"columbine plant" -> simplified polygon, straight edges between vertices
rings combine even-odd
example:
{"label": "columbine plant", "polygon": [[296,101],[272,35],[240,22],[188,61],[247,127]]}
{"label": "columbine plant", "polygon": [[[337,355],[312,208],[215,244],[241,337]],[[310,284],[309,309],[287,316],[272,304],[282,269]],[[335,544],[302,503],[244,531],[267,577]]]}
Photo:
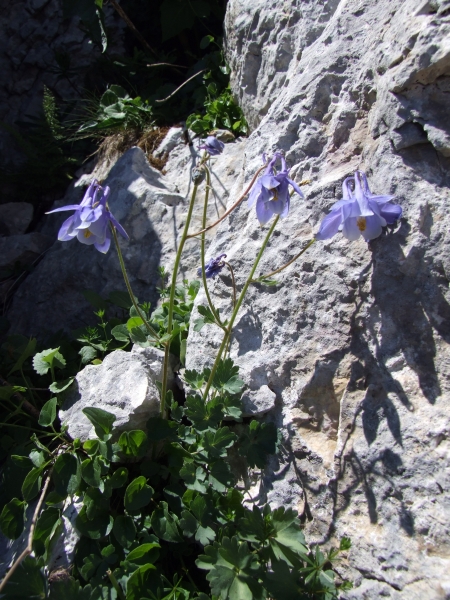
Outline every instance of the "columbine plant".
{"label": "columbine plant", "polygon": [[349,241],[357,240],[361,235],[367,241],[374,239],[380,235],[384,226],[394,224],[402,215],[402,209],[399,205],[391,204],[394,196],[386,195],[373,195],[370,190],[365,173],[361,171],[356,171],[354,176],[345,179],[342,186],[343,198],[337,202],[331,207],[331,212],[323,220],[318,233],[316,235],[316,240],[325,240],[331,238],[340,230]]}
{"label": "columbine plant", "polygon": [[[381,234],[382,227],[399,219],[403,210],[392,202],[393,197],[372,195],[365,174],[360,170],[343,182],[343,198],[333,205],[316,234],[293,259],[271,273],[254,279],[255,272],[280,218],[287,217],[293,192],[304,198],[300,186],[290,178],[284,155],[278,152],[264,162],[241,197],[214,223],[206,225],[211,179],[208,158],[221,154],[225,145],[211,135],[199,147],[205,151],[192,173],[193,188],[184,229],[179,243],[170,286],[165,287],[165,274],[162,270],[164,300],[156,318],[156,332],[150,324],[149,309],[138,305],[131,288],[117,236],[129,237],[108,209],[109,188],[92,181],[80,205],[70,205],[49,212],[76,211],[63,223],[58,236],[62,242],[75,238],[106,253],[113,238],[129,295],[134,308],[133,320],[147,331],[130,338],[137,343],[161,345],[164,349],[164,366],[161,387],[161,416],[149,419],[146,431],[123,432],[116,444],[111,441],[115,416],[97,408],[85,408],[83,412],[95,427],[98,440],[72,441],[52,429],[62,443],[53,451],[38,441],[29,458],[21,456],[14,457],[21,468],[34,464],[22,487],[23,501],[13,498],[0,514],[0,526],[13,539],[22,533],[24,505],[36,497],[44,480],[28,538],[28,545],[0,585],[0,592],[16,589],[22,577],[19,566],[24,560],[24,574],[34,567],[35,579],[39,584],[40,565],[28,558],[33,551],[44,558],[62,523],[58,502],[74,493],[84,501],[75,523],[83,538],[77,549],[74,570],[77,578],[66,591],[64,583],[53,583],[52,592],[97,600],[113,596],[123,600],[150,598],[172,600],[210,600],[209,591],[214,599],[233,600],[304,598],[332,600],[339,594],[330,565],[341,551],[350,549],[349,539],[342,539],[339,549],[323,554],[317,547],[314,552],[307,547],[295,511],[254,505],[252,510],[244,506],[244,496],[239,491],[227,456],[230,449],[251,469],[266,467],[268,455],[276,451],[277,433],[273,423],[243,422],[241,398],[244,385],[229,355],[233,326],[251,284],[271,284],[271,277],[297,260],[316,240],[330,239],[340,230],[347,239],[373,239]],[[167,385],[167,372],[172,342],[187,325],[198,286],[189,286],[190,306],[176,284],[182,254],[187,238],[200,237],[201,264],[197,274],[202,277],[207,306],[196,306],[201,317],[193,324],[196,332],[209,323],[220,327],[224,334],[213,365],[200,372],[185,370],[183,377],[190,391],[183,406],[177,403]],[[205,233],[229,215],[248,196],[248,205],[255,208],[260,225],[271,223],[241,291],[237,293],[233,269],[224,253],[205,261]],[[207,284],[227,267],[231,276],[233,300],[229,318],[224,319],[214,305]],[[188,233],[197,194],[201,182],[206,181],[201,231]],[[64,358],[54,349],[34,356],[36,364],[42,374],[63,364]],[[38,424],[52,427],[56,417],[56,397],[43,406]],[[50,484],[56,491],[39,517]],[[89,337],[87,355],[99,345]],[[118,339],[129,340],[118,324]],[[27,595],[47,597],[41,589]],[[240,422],[238,436],[230,422]]]}

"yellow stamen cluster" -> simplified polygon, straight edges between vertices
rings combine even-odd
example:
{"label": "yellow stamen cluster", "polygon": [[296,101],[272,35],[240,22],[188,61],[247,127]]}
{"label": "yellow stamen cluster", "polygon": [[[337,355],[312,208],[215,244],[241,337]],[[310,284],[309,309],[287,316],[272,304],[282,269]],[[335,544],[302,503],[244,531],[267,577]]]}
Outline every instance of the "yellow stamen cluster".
{"label": "yellow stamen cluster", "polygon": [[366,218],[364,217],[358,217],[357,219],[357,223],[358,229],[362,232],[366,230]]}
{"label": "yellow stamen cluster", "polygon": [[92,236],[92,234],[89,229],[86,229],[84,232],[84,237],[87,239]]}

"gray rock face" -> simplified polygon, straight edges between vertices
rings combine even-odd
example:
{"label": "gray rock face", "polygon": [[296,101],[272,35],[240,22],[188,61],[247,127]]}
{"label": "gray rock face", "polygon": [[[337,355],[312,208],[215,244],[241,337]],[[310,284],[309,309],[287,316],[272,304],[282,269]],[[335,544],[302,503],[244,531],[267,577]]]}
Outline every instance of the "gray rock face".
{"label": "gray rock face", "polygon": [[154,348],[137,348],[130,353],[118,350],[108,355],[100,365],[88,365],[78,373],[74,386],[70,391],[59,414],[62,423],[67,423],[69,435],[74,439],[79,437],[81,441],[96,437],[94,428],[82,411],[85,407],[97,407],[112,413],[117,417],[114,426],[114,435],[117,439],[123,430],[144,429],[147,419],[159,415],[159,391],[154,381],[161,380],[162,367],[164,352]]}
{"label": "gray rock face", "polygon": [[[289,218],[281,221],[257,272],[268,273],[289,260],[310,240],[330,206],[341,197],[341,181],[359,167],[367,173],[373,193],[395,194],[405,213],[402,222],[372,242],[349,242],[338,234],[333,240],[315,243],[303,257],[279,275],[277,287],[252,286],[238,318],[231,352],[253,394],[267,386],[277,397],[265,418],[272,419],[283,433],[283,448],[251,495],[275,504],[296,507],[305,517],[309,538],[326,544],[345,534],[352,538],[353,549],[338,570],[355,581],[355,589],[344,596],[349,599],[448,598],[450,586],[449,566],[450,482],[448,470],[450,370],[449,213],[448,103],[446,92],[450,75],[449,2],[313,2],[229,1],[226,20],[227,52],[232,69],[233,87],[254,130],[247,143],[239,176],[247,183],[257,168],[263,151],[284,150],[294,178],[313,180],[305,189],[306,201],[293,196]],[[241,289],[266,232],[244,204],[221,225],[208,254],[226,253]],[[212,360],[221,338],[211,325],[199,332],[190,331],[186,368],[199,368]],[[225,316],[230,315],[231,295],[227,276],[211,283],[212,295]],[[197,303],[206,303],[202,292]]]}
{"label": "gray rock face", "polygon": [[50,247],[52,240],[47,236],[39,232],[32,232],[32,233],[20,235],[13,235],[6,237],[0,237],[0,268],[6,269],[11,268],[16,264],[23,266],[31,263]]}
{"label": "gray rock face", "polygon": [[16,203],[10,203],[0,204],[0,236],[7,235],[17,235],[25,233],[26,230],[30,224],[33,217],[33,207],[31,204],[24,202],[18,202]]}
{"label": "gray rock face", "polygon": [[[110,209],[125,228],[130,237],[130,243],[121,239],[121,248],[135,295],[142,301],[150,301],[155,305],[157,297],[156,287],[161,286],[157,269],[160,264],[171,270],[183,228],[191,191],[190,171],[195,165],[199,156],[194,148],[181,145],[173,150],[166,166],[167,176],[163,175],[149,165],[142,150],[135,148],[130,149],[113,165],[100,164],[91,175],[85,175],[70,189],[59,205],[79,203],[84,195],[83,187],[95,177],[111,187]],[[91,289],[106,297],[112,290],[126,290],[114,246],[106,256],[92,248],[72,240],[68,242],[55,242],[43,259],[16,292],[8,317],[16,332],[42,337],[58,329],[67,330],[80,327],[82,323],[94,324],[92,309],[82,295],[82,290]],[[224,212],[226,199],[231,181],[235,182],[242,157],[243,141],[227,145],[229,152],[227,157],[219,157],[212,162],[213,177],[209,218],[213,221]],[[182,277],[194,278],[199,261],[199,243],[195,238],[186,244]],[[71,213],[46,216],[42,234],[56,239],[60,225]],[[203,189],[195,205],[192,228],[200,230],[203,207]],[[215,235],[213,229],[208,237]],[[27,309],[31,304],[34,310]]]}
{"label": "gray rock face", "polygon": [[[101,50],[93,46],[87,33],[83,31],[78,17],[63,20],[63,5],[57,0],[21,0],[14,2],[0,0],[0,63],[2,74],[0,85],[0,120],[10,125],[26,116],[36,116],[42,108],[43,85],[67,100],[78,98],[77,86],[81,89],[84,85],[84,70],[101,57]],[[105,5],[104,13],[111,40],[110,50],[119,53],[123,50],[123,32],[125,25],[112,8]],[[7,158],[11,159],[11,139],[2,129],[0,137],[0,151],[4,151]],[[70,80],[61,76],[61,69],[57,62],[70,60],[71,71]]]}

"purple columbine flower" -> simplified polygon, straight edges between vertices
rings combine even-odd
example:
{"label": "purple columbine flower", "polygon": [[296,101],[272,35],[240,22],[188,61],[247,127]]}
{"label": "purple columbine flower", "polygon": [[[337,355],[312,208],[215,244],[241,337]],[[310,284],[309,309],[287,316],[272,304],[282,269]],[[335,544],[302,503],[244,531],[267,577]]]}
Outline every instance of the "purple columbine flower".
{"label": "purple columbine flower", "polygon": [[219,140],[214,136],[208,136],[204,141],[202,145],[199,146],[199,150],[202,149],[206,150],[211,156],[217,155],[221,154],[224,148],[224,143]]}
{"label": "purple columbine flower", "polygon": [[[221,259],[228,257],[226,254],[222,254],[215,258],[211,258],[208,263],[205,264],[205,274],[206,278],[213,278],[220,273],[221,269],[225,266],[225,262]],[[200,266],[197,271],[197,274],[199,277],[202,276],[202,269]]]}
{"label": "purple columbine flower", "polygon": [[[299,186],[288,177],[289,171],[284,157],[281,153],[277,152],[270,161],[263,176],[258,179],[249,196],[248,201],[248,205],[251,209],[256,203],[256,209],[257,217],[261,225],[265,225],[275,214],[283,218],[289,214],[290,202],[289,184],[304,199],[304,195]],[[279,158],[281,161],[281,170],[277,173],[274,166]],[[266,162],[264,154],[263,159]]]}
{"label": "purple columbine flower", "polygon": [[103,189],[95,179],[89,186],[80,204],[78,205],[68,205],[49,211],[46,214],[71,210],[75,211],[74,215],[68,218],[62,225],[58,233],[58,240],[63,241],[68,241],[76,237],[82,243],[88,245],[92,245],[102,253],[106,253],[109,249],[111,241],[111,234],[108,226],[110,222],[125,239],[129,239],[127,234],[109,210],[107,202],[111,189],[107,186]]}
{"label": "purple columbine flower", "polygon": [[375,195],[371,193],[365,173],[361,171],[356,171],[354,177],[347,177],[343,183],[343,198],[334,204],[331,208],[331,212],[323,219],[319,231],[315,236],[317,240],[325,240],[334,236],[338,231],[342,231],[343,235],[351,241],[357,240],[361,234],[366,241],[374,239],[382,233],[382,227],[393,223],[402,216],[402,208],[398,205],[389,203],[395,196],[385,195]]}

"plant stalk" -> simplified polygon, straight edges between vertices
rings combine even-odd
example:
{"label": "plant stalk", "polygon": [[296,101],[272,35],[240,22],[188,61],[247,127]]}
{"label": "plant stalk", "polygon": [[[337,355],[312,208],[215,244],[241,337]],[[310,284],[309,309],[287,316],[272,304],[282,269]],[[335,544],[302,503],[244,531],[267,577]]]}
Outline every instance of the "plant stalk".
{"label": "plant stalk", "polygon": [[[216,320],[218,326],[222,328],[225,332],[226,329],[221,322],[219,314],[213,304],[209,293],[205,269],[205,232],[203,232],[201,238],[201,268],[203,285],[208,304]],[[209,192],[211,183],[210,172],[205,164],[206,176],[206,186],[205,197],[202,221],[202,227],[205,228],[206,224],[208,202],[209,198]]]}
{"label": "plant stalk", "polygon": [[[176,257],[172,275],[172,279],[170,291],[168,315],[167,334],[170,335],[172,331],[173,323],[173,311],[175,296],[175,290],[178,271],[181,257],[188,234],[189,227],[192,216],[193,209],[199,184],[194,184],[185,224]],[[167,389],[168,367],[170,351],[170,341],[165,343],[165,349],[161,395],[161,415],[164,419],[165,411],[165,402]],[[202,159],[201,165],[206,159],[206,154]]]}
{"label": "plant stalk", "polygon": [[208,394],[223,352],[227,345],[234,323],[247,291],[252,281],[255,272],[271,236],[279,220],[279,216],[277,215],[265,238],[249,275],[240,294],[231,316],[229,324],[227,326],[227,331],[224,336],[209,377],[203,396],[203,399],[206,403]]}
{"label": "plant stalk", "polygon": [[298,259],[316,240],[314,238],[307,243],[307,244],[296,256],[286,263],[281,267],[267,274],[263,275],[252,281],[252,283],[262,283],[261,280],[266,279],[280,272],[286,268]]}
{"label": "plant stalk", "polygon": [[111,223],[111,228],[122,272],[126,286],[132,302],[137,313],[142,320],[151,336],[156,340],[154,341],[159,341],[159,337],[155,330],[151,327],[137,303],[127,274],[125,265],[119,243],[115,228]]}

